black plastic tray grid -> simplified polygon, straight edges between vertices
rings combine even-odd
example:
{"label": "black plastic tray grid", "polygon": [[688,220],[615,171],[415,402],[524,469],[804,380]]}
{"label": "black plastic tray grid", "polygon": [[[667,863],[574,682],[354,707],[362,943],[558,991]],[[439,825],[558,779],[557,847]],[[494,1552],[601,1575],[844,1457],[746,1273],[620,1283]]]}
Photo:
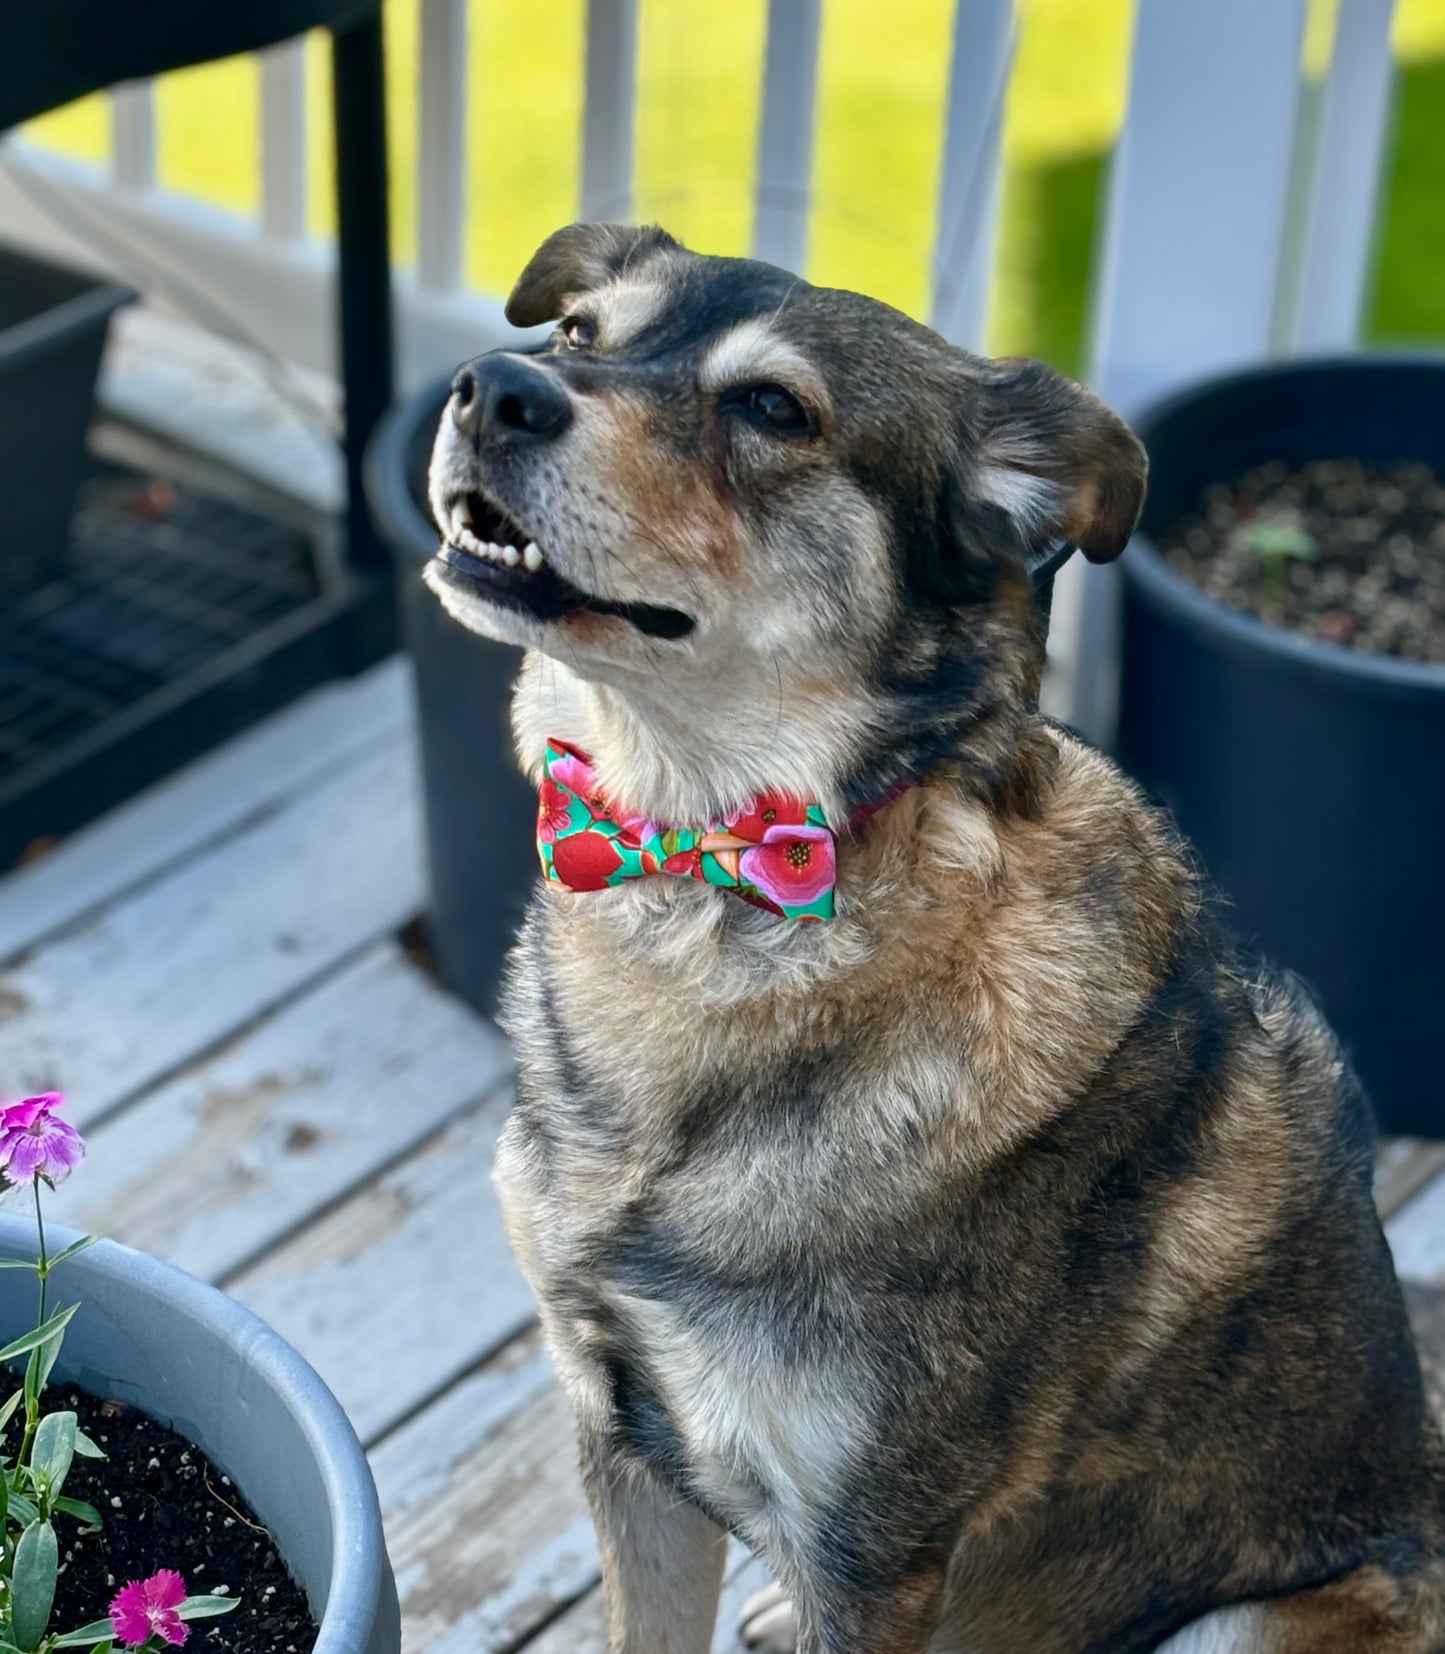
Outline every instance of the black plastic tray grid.
{"label": "black plastic tray grid", "polygon": [[314,543],[308,534],[235,505],[132,474],[103,474],[84,485],[72,523],[68,571],[63,577],[6,600],[0,613],[0,782],[235,646],[320,595]]}

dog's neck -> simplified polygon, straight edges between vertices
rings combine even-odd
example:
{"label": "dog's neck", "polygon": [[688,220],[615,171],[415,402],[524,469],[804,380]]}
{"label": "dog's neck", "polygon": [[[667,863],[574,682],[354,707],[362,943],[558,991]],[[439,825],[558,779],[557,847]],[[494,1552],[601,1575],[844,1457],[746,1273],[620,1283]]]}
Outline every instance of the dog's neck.
{"label": "dog's neck", "polygon": [[736,701],[697,703],[682,689],[661,680],[623,691],[582,679],[560,662],[533,652],[525,660],[514,703],[514,723],[521,763],[534,781],[540,780],[546,738],[561,737],[588,751],[606,794],[637,813],[668,824],[702,824],[738,813],[763,791],[784,791],[819,803],[831,825],[844,826],[855,811],[840,782],[866,730],[865,700],[770,683],[740,688]]}
{"label": "dog's neck", "polygon": [[[995,809],[960,777],[934,776],[850,828],[855,808],[833,779],[843,767],[824,741],[800,743],[758,738],[753,721],[724,705],[698,715],[678,705],[671,722],[650,707],[642,714],[584,681],[548,656],[527,656],[514,700],[514,724],[522,767],[539,783],[548,736],[572,741],[593,757],[604,788],[622,803],[651,819],[680,824],[720,819],[765,788],[787,786],[812,795],[838,829],[838,912],[833,924],[783,924],[712,887],[690,880],[636,880],[609,894],[610,900],[580,897],[568,921],[645,964],[649,972],[680,987],[696,1007],[718,1009],[776,996],[808,995],[823,983],[851,978],[888,940],[917,924],[919,904],[932,900],[918,879],[921,866],[951,878],[956,896],[966,885],[984,893],[1002,877]],[[837,739],[844,721],[837,716],[823,727]]]}

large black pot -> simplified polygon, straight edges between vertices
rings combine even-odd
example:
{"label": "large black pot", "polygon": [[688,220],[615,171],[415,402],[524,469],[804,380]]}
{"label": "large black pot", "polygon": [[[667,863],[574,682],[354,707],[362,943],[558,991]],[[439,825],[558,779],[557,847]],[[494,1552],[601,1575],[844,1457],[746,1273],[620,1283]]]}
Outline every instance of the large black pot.
{"label": "large black pot", "polygon": [[[438,381],[390,413],[377,432],[367,455],[366,486],[375,524],[397,558],[404,637],[415,661],[431,886],[428,933],[441,973],[451,987],[488,1014],[494,1011],[504,957],[538,871],[535,844],[536,796],[515,767],[509,720],[510,686],[519,664],[518,651],[475,636],[454,622],[421,583],[420,571],[437,549],[438,537],[425,505],[427,467],[437,425],[449,393],[449,381]],[[1061,543],[1042,557],[1033,569],[1037,602],[1047,615],[1054,574],[1074,549]]]}
{"label": "large black pot", "polygon": [[427,932],[439,967],[447,984],[487,1014],[494,1012],[502,965],[538,870],[535,843],[536,796],[516,768],[509,720],[510,688],[521,660],[518,650],[478,637],[452,620],[421,582],[421,570],[438,548],[438,534],[426,509],[426,473],[438,421],[449,392],[449,379],[429,386],[386,416],[367,451],[366,490],[377,529],[396,557],[403,635],[415,665],[431,893]]}
{"label": "large black pot", "polygon": [[1413,459],[1445,471],[1445,358],[1367,356],[1266,367],[1203,384],[1162,403],[1135,420],[1151,459],[1150,493],[1140,533],[1125,556],[1125,614],[1119,754],[1125,766],[1169,806],[1234,906],[1237,926],[1249,941],[1311,983],[1359,1070],[1384,1130],[1445,1136],[1445,1090],[1440,1071],[1442,1011],[1445,1007],[1445,667],[1353,651],[1301,637],[1218,603],[1171,571],[1148,537],[1194,504],[1201,489],[1270,459]]}

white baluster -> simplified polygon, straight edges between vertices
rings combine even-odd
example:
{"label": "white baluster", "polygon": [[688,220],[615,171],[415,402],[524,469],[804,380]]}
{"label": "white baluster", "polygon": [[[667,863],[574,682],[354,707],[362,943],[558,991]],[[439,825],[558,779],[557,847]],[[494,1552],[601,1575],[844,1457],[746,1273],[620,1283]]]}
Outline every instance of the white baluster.
{"label": "white baluster", "polygon": [[262,227],[268,235],[284,241],[304,238],[307,228],[306,123],[306,75],[304,39],[294,39],[261,52],[262,138]]}
{"label": "white baluster", "polygon": [[418,285],[439,292],[450,292],[462,284],[462,264],[466,216],[467,0],[422,0],[420,16],[420,124],[417,169],[418,205]]}
{"label": "white baluster", "polygon": [[993,272],[998,210],[1000,149],[1005,99],[1016,39],[1012,0],[957,0],[934,260],[931,324],[952,342],[976,349],[982,344]]}
{"label": "white baluster", "polygon": [[[1278,297],[1296,122],[1306,0],[1138,0],[1128,113],[1111,168],[1091,377],[1105,399],[1128,414],[1169,386],[1264,357],[1269,351]],[[1050,644],[1062,693],[1049,704],[1095,742],[1109,744],[1117,715],[1119,578],[1117,566],[1093,568],[1076,556],[1057,579]]]}
{"label": "white baluster", "polygon": [[128,189],[148,189],[155,184],[156,156],[156,135],[153,88],[154,82],[148,79],[125,83],[112,89],[109,95],[112,126],[112,166],[115,182]]}
{"label": "white baluster", "polygon": [[588,9],[581,210],[585,219],[626,219],[632,208],[637,36],[636,0],[590,0]]}
{"label": "white baluster", "polygon": [[808,246],[808,215],[812,175],[821,10],[821,0],[770,0],[769,7],[753,245],[754,256],[801,274],[805,269]]}
{"label": "white baluster", "polygon": [[1293,348],[1299,352],[1347,349],[1355,344],[1372,265],[1376,208],[1387,138],[1394,73],[1389,33],[1395,0],[1341,0],[1316,139],[1290,338]]}
{"label": "white baluster", "polygon": [[1296,122],[1305,0],[1139,0],[1129,108],[1111,170],[1092,378],[1104,396],[1132,407],[1171,383],[1263,356],[1268,351],[1275,312]]}

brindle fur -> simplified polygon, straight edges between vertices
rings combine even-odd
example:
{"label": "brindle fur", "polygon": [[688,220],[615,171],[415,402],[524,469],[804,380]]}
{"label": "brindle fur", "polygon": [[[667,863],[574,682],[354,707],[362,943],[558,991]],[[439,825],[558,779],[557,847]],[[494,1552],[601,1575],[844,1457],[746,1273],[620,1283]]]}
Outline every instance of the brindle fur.
{"label": "brindle fur", "polygon": [[[696,881],[659,878],[585,896],[539,887],[512,964],[506,1021],[518,1047],[519,1093],[496,1170],[510,1230],[574,1404],[618,1654],[700,1654],[709,1647],[726,1531],[753,1545],[786,1587],[805,1654],[1126,1654],[1170,1645],[1182,1654],[1423,1654],[1445,1647],[1445,1478],[1398,1286],[1371,1200],[1373,1139],[1365,1098],[1301,985],[1235,953],[1171,825],[1108,761],[1036,712],[1043,645],[1023,565],[1060,533],[1102,560],[1122,548],[1142,498],[1143,456],[1120,422],[1050,369],[968,357],[885,307],[742,261],[696,258],[658,231],[593,225],[559,232],[522,275],[508,312],[520,322],[579,315],[598,332],[576,351],[561,336],[534,366],[572,409],[564,431],[526,442],[500,416],[443,430],[432,478],[441,521],[459,490],[483,490],[525,527],[570,581],[604,597],[674,605],[698,621],[690,637],[662,642],[595,612],[542,622],[432,576],[441,599],[473,628],[529,646],[515,705],[520,758],[535,777],[548,733],[588,748],[618,800],[661,819],[706,820],[770,785],[814,793],[842,829],[835,923],[788,926]],[[760,432],[725,401],[747,374],[798,390],[814,416],[803,436]],[[849,809],[909,788],[851,832]]]}

